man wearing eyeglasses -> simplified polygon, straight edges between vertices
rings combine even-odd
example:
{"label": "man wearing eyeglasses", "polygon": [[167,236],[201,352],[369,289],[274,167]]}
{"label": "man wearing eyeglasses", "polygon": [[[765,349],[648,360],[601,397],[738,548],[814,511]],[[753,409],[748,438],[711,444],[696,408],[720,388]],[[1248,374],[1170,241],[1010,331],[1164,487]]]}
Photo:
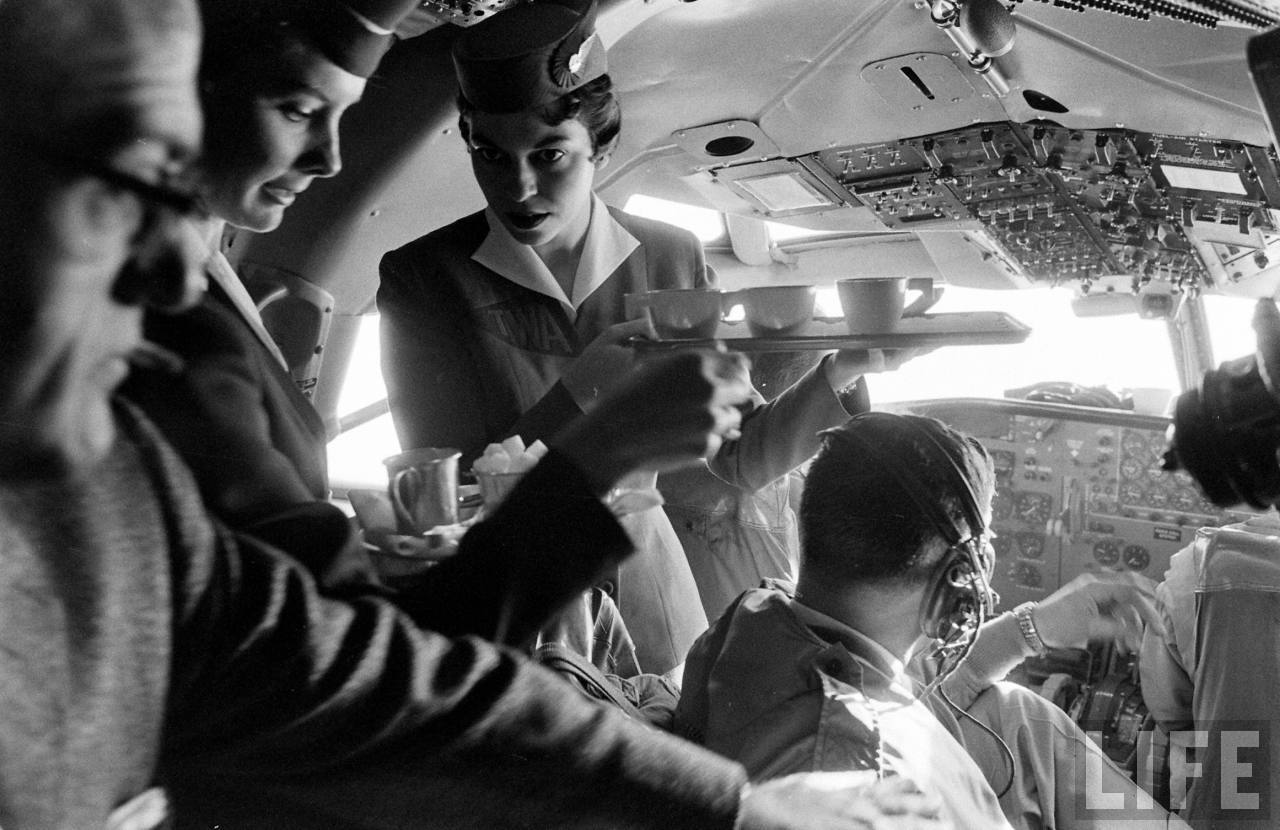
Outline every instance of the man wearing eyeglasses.
{"label": "man wearing eyeglasses", "polygon": [[[807,777],[748,789],[740,767],[574,697],[556,676],[476,638],[451,640],[423,632],[378,599],[343,604],[321,598],[300,566],[270,548],[234,537],[210,521],[187,470],[144,418],[111,396],[131,362],[148,354],[140,336],[142,306],[180,307],[200,291],[199,258],[179,221],[191,204],[178,182],[201,137],[193,80],[199,28],[189,0],[0,0],[0,297],[0,645],[0,825],[9,830],[147,830],[165,825],[171,788],[182,826],[251,828],[581,826],[752,828],[937,828],[932,802],[902,782],[853,790],[843,778],[830,787]],[[726,388],[697,359],[666,362],[650,382],[703,380],[694,397],[714,402]],[[597,412],[620,404],[602,398]]]}
{"label": "man wearing eyeglasses", "polygon": [[[4,164],[4,200],[0,204],[6,243],[0,247],[0,272],[7,278],[0,310],[0,331],[4,331],[5,359],[0,369],[0,466],[6,474],[36,476],[102,454],[115,435],[107,394],[123,377],[140,344],[141,303],[146,300],[168,305],[188,299],[202,279],[193,267],[173,216],[190,204],[166,182],[197,149],[202,116],[186,89],[193,68],[195,36],[186,6],[144,2],[128,15],[117,13],[99,39],[77,37],[103,17],[96,8],[66,4],[71,20],[41,36],[42,21],[28,19],[27,3],[2,3],[6,41],[23,40],[30,48],[0,51],[0,63],[6,78],[1,100],[0,156]],[[117,47],[106,37],[114,33],[146,57],[127,69],[116,65]],[[74,73],[56,76],[31,71],[32,50],[40,60],[60,60],[73,65]],[[151,26],[137,21],[153,6],[159,19]],[[117,82],[130,86],[128,95],[109,95]],[[101,289],[105,285],[126,303],[109,301]],[[133,134],[122,134],[121,123],[131,123]]]}

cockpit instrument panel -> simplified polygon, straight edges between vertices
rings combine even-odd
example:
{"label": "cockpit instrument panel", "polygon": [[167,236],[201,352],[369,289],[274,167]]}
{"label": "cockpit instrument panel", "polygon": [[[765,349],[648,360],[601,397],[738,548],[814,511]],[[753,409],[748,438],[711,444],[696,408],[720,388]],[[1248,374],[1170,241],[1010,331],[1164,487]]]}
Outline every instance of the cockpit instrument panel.
{"label": "cockpit instrument panel", "polygon": [[1167,568],[1170,556],[1191,542],[1196,528],[1242,521],[1253,513],[1246,511],[1221,511],[1207,501],[1187,474],[1159,469],[1168,419],[1125,411],[1021,401],[951,399],[905,405],[913,412],[938,418],[979,438],[991,453],[997,474],[992,526],[997,562],[993,580],[1004,610],[1024,601],[1041,599],[1082,572],[1107,570],[1140,572],[1158,581]]}

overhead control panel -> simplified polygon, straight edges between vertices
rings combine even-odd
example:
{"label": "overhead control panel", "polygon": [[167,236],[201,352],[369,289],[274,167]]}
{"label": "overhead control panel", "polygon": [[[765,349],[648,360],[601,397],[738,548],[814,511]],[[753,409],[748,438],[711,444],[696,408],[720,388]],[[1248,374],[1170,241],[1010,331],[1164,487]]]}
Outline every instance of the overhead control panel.
{"label": "overhead control panel", "polygon": [[977,219],[1029,279],[1052,282],[1122,274],[1162,279],[1181,287],[1210,280],[1188,237],[1188,229],[1205,224],[1229,228],[1228,237],[1250,238],[1255,232],[1276,230],[1268,205],[1280,202],[1280,189],[1264,149],[1204,138],[1149,134],[1123,130],[1074,130],[1047,124],[1022,125],[1004,121],[886,144],[835,148],[816,154],[816,160],[856,202],[870,208],[891,228],[943,226],[961,219]]}
{"label": "overhead control panel", "polygon": [[1136,287],[1156,279],[1188,291],[1241,276],[1240,269],[1228,267],[1227,253],[1216,263],[1214,251],[1265,250],[1278,225],[1271,208],[1280,206],[1280,187],[1270,149],[1212,138],[1155,134],[1123,129],[1080,130],[1049,123],[994,122],[886,143],[838,146],[781,163],[789,164],[811,192],[824,192],[807,205],[783,211],[739,184],[755,181],[755,162],[709,171],[763,213],[780,216],[828,210],[841,205],[866,207],[890,230],[983,228],[992,244],[1022,276],[1040,282],[1081,281],[1087,286],[1097,278],[1130,274]]}
{"label": "overhead control panel", "polygon": [[1124,411],[1029,402],[974,399],[940,401],[911,405],[911,411],[937,418],[980,439],[993,456],[998,486],[992,512],[997,565],[993,580],[1004,610],[1028,600],[1040,600],[1083,572],[1134,571],[1159,580],[1167,568],[1170,556],[1191,542],[1197,528],[1241,521],[1254,514],[1250,511],[1222,511],[1207,501],[1187,474],[1160,470],[1168,419]]}

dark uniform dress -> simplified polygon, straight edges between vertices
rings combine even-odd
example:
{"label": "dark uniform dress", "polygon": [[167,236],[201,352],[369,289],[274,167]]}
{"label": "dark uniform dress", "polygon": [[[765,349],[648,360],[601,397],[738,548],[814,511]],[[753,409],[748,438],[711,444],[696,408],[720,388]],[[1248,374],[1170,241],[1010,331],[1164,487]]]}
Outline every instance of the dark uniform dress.
{"label": "dark uniform dress", "polygon": [[215,514],[236,528],[301,503],[327,499],[326,432],[320,415],[297,388],[265,331],[256,331],[235,304],[223,283],[239,279],[221,254],[214,254],[206,269],[211,276],[209,291],[197,306],[180,314],[148,313],[145,323],[145,337],[182,357],[185,367],[179,377],[149,370],[132,373],[125,394],[140,405],[178,449],[195,474],[203,495]]}
{"label": "dark uniform dress", "polygon": [[[462,450],[464,470],[488,443],[519,434],[526,443],[548,438],[581,411],[559,379],[590,341],[625,318],[624,294],[654,289],[711,286],[700,242],[686,230],[609,209],[596,199],[584,260],[591,259],[593,246],[609,261],[623,260],[602,279],[596,274],[593,289],[573,309],[560,300],[508,278],[472,258],[489,236],[491,228],[484,212],[473,214],[387,254],[382,261],[378,306],[382,316],[382,360],[392,413],[402,447],[449,446]],[[639,554],[624,564],[618,582],[617,600],[637,647],[641,669],[659,673],[675,667],[706,622],[691,573],[675,534],[660,508],[652,508],[623,518]]]}
{"label": "dark uniform dress", "polygon": [[[152,368],[134,368],[120,393],[143,409],[178,451],[195,475],[201,494],[212,513],[227,524],[280,547],[302,562],[329,590],[361,589],[376,581],[370,561],[350,531],[344,512],[328,503],[325,424],[308,399],[299,391],[266,331],[231,295],[240,286],[234,270],[219,252],[205,264],[211,287],[199,304],[179,314],[148,313],[143,326],[146,338],[178,355],[185,365],[179,374]],[[240,304],[250,304],[246,293]]]}

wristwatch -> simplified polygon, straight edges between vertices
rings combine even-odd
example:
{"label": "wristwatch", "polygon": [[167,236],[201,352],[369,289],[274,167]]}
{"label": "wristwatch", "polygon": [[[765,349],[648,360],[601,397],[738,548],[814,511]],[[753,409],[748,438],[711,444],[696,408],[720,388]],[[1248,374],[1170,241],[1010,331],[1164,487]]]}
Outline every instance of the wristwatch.
{"label": "wristwatch", "polygon": [[1029,601],[1016,606],[1012,611],[1017,621],[1023,640],[1036,656],[1043,656],[1047,653],[1048,649],[1037,628],[1032,613],[1037,604]]}

